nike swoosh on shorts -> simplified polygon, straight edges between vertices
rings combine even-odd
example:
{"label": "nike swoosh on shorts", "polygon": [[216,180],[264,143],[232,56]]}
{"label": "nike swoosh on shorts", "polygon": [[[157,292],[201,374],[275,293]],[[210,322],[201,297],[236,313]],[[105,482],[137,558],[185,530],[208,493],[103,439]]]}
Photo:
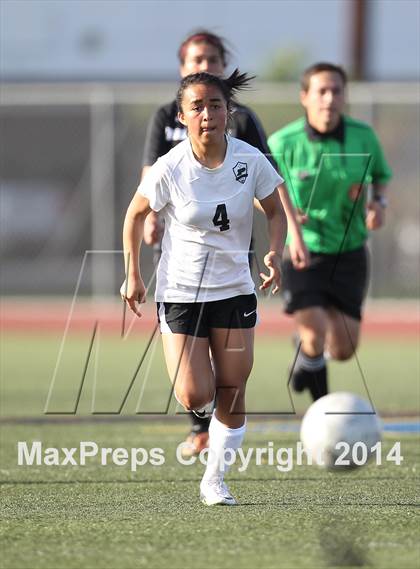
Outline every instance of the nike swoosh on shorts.
{"label": "nike swoosh on shorts", "polygon": [[244,312],[244,317],[248,317],[257,311],[256,310],[255,308],[254,310],[248,313]]}

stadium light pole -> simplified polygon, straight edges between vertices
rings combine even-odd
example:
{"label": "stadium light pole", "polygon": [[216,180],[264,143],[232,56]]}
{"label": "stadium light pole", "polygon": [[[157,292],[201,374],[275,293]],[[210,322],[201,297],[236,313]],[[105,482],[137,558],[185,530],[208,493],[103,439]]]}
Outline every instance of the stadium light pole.
{"label": "stadium light pole", "polygon": [[[115,224],[114,217],[115,192],[114,143],[114,99],[112,91],[104,87],[93,88],[90,97],[90,153],[91,175],[91,242],[93,251],[113,251],[114,247]],[[114,255],[92,253],[92,296],[97,297],[115,294],[115,288]]]}
{"label": "stadium light pole", "polygon": [[351,5],[352,30],[351,37],[351,59],[352,79],[360,81],[366,79],[366,46],[368,19],[368,4],[367,0],[352,0]]}

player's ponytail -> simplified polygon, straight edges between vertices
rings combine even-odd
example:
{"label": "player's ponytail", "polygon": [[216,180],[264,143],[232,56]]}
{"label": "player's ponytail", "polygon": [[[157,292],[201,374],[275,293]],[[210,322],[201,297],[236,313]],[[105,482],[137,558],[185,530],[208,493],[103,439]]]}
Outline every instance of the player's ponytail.
{"label": "player's ponytail", "polygon": [[254,76],[250,76],[245,73],[240,73],[239,69],[235,69],[229,77],[224,79],[206,72],[195,73],[187,76],[182,79],[176,98],[179,110],[182,111],[182,103],[183,95],[186,89],[191,86],[200,84],[216,86],[221,92],[226,102],[228,109],[232,100],[238,91],[244,90],[250,87],[250,81],[256,77]]}
{"label": "player's ponytail", "polygon": [[237,67],[228,78],[220,80],[226,85],[227,90],[229,93],[229,101],[235,96],[236,92],[250,88],[250,84],[251,80],[255,79],[255,76],[250,76],[245,73],[241,73]]}

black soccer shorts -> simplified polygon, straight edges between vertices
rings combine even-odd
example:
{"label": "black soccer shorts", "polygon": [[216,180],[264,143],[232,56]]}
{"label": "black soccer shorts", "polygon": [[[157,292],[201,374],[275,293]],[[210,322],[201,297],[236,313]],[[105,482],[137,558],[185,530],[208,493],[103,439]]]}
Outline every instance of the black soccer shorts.
{"label": "black soccer shorts", "polygon": [[282,265],[282,283],[284,303],[284,311],[289,314],[293,314],[297,310],[318,306],[326,308],[334,307],[353,318],[361,321],[361,309],[367,291],[369,267],[367,249],[363,247],[352,251],[336,254],[329,254],[311,253],[311,262],[309,268],[302,270],[296,270],[293,266],[292,261],[286,258]]}
{"label": "black soccer shorts", "polygon": [[257,296],[253,293],[248,295],[242,295],[222,300],[194,303],[157,302],[157,312],[161,333],[183,334],[203,338],[209,337],[211,328],[240,329],[253,328],[257,320]]}

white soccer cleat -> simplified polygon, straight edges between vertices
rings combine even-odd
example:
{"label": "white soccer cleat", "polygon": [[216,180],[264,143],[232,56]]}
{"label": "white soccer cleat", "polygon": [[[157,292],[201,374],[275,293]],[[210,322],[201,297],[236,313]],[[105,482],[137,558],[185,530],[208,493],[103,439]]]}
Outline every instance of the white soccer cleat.
{"label": "white soccer cleat", "polygon": [[203,504],[208,506],[217,505],[225,505],[232,506],[237,504],[236,500],[230,493],[222,478],[216,478],[218,479],[202,480],[200,487],[200,498]]}

